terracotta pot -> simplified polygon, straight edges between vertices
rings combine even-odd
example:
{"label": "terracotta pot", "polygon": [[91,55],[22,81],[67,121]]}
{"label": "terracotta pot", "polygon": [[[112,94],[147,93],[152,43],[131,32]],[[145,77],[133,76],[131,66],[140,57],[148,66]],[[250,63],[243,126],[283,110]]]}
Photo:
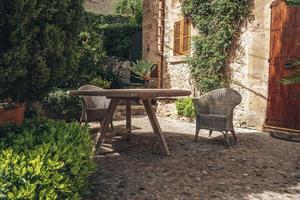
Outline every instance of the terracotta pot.
{"label": "terracotta pot", "polygon": [[25,106],[24,104],[17,104],[16,107],[7,109],[0,109],[0,124],[3,124],[9,122],[20,124],[23,123],[24,118]]}

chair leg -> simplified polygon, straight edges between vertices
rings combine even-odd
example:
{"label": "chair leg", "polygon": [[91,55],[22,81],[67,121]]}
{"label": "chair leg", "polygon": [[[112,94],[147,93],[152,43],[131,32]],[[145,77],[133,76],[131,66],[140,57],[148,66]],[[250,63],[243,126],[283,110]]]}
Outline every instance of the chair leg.
{"label": "chair leg", "polygon": [[200,128],[198,127],[196,127],[195,139],[194,140],[196,143],[198,141],[199,131],[200,133]]}
{"label": "chair leg", "polygon": [[209,130],[209,137],[211,137],[213,131],[211,130]]}
{"label": "chair leg", "polygon": [[232,130],[231,131],[231,132],[233,136],[236,143],[238,142],[236,135],[236,133],[234,129]]}
{"label": "chair leg", "polygon": [[224,135],[225,139],[225,140],[227,147],[231,144],[230,143],[228,135],[228,131],[225,131]]}

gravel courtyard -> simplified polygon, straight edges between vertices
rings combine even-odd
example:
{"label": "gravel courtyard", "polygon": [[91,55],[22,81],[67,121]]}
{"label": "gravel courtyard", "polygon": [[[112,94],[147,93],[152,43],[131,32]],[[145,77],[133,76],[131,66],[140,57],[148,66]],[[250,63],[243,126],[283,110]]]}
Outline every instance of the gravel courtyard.
{"label": "gravel courtyard", "polygon": [[[269,134],[245,129],[236,129],[238,138],[238,144],[228,149],[225,148],[223,134],[215,133],[208,139],[208,131],[201,131],[198,143],[193,142],[195,125],[191,123],[165,118],[158,118],[171,152],[171,156],[167,157],[161,155],[149,122],[146,117],[132,118],[133,131],[130,142],[125,137],[115,136],[108,140],[103,149],[103,154],[95,158],[98,168],[97,172],[90,179],[92,191],[90,199],[117,200],[155,200],[180,200],[232,199],[243,200],[257,199],[266,200],[282,200],[287,199],[300,200],[300,143],[296,143],[278,140],[269,136]],[[125,122],[116,122],[115,133],[123,128]]]}

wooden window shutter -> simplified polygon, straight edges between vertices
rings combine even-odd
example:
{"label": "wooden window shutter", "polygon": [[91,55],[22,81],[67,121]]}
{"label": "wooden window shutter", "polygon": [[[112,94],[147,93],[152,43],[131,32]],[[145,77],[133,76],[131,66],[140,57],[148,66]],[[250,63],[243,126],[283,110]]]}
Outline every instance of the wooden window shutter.
{"label": "wooden window shutter", "polygon": [[183,26],[183,30],[182,47],[182,52],[184,55],[188,55],[190,52],[190,48],[191,44],[190,46],[191,36],[191,26],[190,19],[184,19]]}
{"label": "wooden window shutter", "polygon": [[179,22],[175,22],[174,25],[174,55],[180,55],[181,51],[180,52],[181,42],[181,28],[180,24],[181,26],[180,20]]}
{"label": "wooden window shutter", "polygon": [[190,53],[191,39],[191,24],[190,19],[185,18],[185,19],[182,20],[174,23],[174,55],[187,55]]}

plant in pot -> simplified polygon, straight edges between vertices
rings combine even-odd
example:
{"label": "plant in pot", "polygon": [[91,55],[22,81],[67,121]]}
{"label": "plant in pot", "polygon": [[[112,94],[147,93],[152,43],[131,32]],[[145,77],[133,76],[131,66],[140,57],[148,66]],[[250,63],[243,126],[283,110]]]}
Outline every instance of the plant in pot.
{"label": "plant in pot", "polygon": [[[8,118],[2,117],[10,110],[18,109],[24,113],[24,105],[29,106],[31,102],[38,100],[52,88],[61,85],[70,78],[77,67],[78,61],[78,41],[82,23],[82,18],[84,10],[82,4],[82,0],[57,0],[51,1],[51,4],[58,5],[56,9],[49,5],[49,1],[25,1],[21,3],[19,0],[1,0],[0,5],[0,100],[4,101],[2,103],[0,123],[6,122]],[[7,121],[22,122],[22,117],[18,119],[10,119]]]}
{"label": "plant in pot", "polygon": [[147,88],[149,87],[149,83],[151,76],[151,74],[155,69],[157,65],[156,64],[152,64],[151,62],[143,60],[138,60],[134,63],[133,61],[131,68],[132,74],[137,78],[144,81],[145,87]]}

